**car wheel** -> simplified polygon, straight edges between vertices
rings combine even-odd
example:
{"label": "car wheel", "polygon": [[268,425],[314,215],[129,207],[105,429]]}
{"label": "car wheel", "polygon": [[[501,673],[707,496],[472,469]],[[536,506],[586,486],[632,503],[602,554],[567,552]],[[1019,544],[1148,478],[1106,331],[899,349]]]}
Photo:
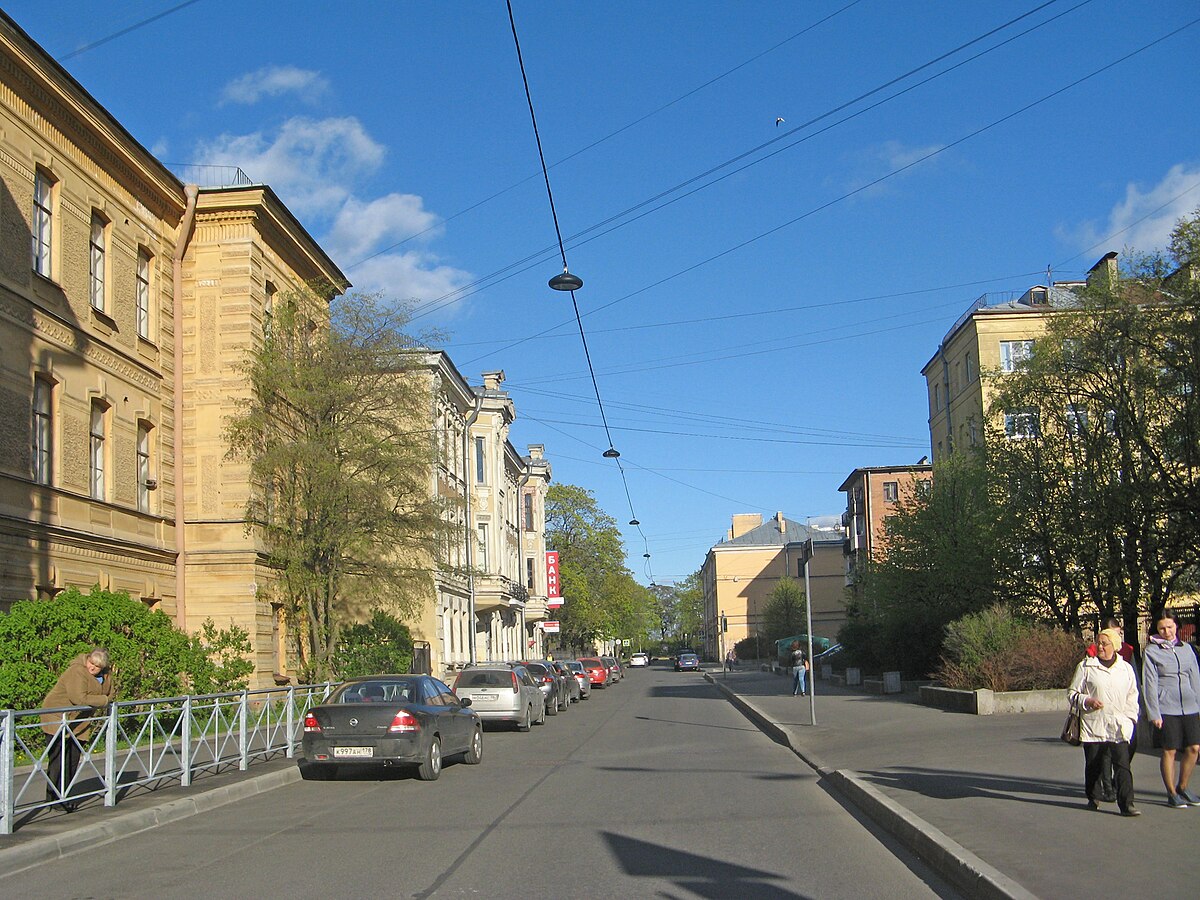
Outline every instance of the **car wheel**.
{"label": "car wheel", "polygon": [[442,768],[441,745],[440,739],[435,735],[431,740],[424,759],[418,767],[418,779],[425,781],[437,780],[441,773]]}
{"label": "car wheel", "polygon": [[517,724],[517,730],[521,732],[527,732],[530,730],[532,722],[532,709],[528,705],[525,709],[523,717]]}
{"label": "car wheel", "polygon": [[547,701],[545,708],[545,715],[557,715],[558,711],[558,707],[557,700]]}
{"label": "car wheel", "polygon": [[535,721],[535,724],[544,725],[546,720],[546,708],[544,703],[539,716]]}
{"label": "car wheel", "polygon": [[463,758],[464,763],[468,765],[477,765],[482,762],[483,748],[483,740],[481,728],[476,728],[473,732],[470,746]]}

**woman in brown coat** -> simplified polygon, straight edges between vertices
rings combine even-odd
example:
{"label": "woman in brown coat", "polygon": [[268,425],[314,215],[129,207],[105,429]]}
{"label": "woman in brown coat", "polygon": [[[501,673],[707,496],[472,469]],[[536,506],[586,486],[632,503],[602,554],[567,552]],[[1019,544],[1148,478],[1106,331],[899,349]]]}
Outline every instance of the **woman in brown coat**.
{"label": "woman in brown coat", "polygon": [[65,715],[69,724],[63,727],[63,713],[46,713],[41,716],[42,730],[50,736],[47,770],[47,802],[61,801],[61,807],[68,812],[73,812],[78,802],[65,799],[81,759],[81,742],[90,736],[93,725],[91,718],[96,710],[106,708],[115,696],[116,684],[110,669],[110,659],[107,650],[98,647],[85,654],[81,654],[74,659],[42,702],[42,708],[88,707]]}

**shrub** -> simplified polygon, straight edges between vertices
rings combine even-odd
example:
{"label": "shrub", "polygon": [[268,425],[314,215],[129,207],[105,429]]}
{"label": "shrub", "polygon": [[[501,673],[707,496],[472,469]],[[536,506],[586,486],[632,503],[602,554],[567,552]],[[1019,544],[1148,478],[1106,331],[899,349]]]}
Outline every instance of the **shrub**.
{"label": "shrub", "polygon": [[18,601],[5,616],[0,616],[0,708],[35,709],[74,658],[98,645],[109,650],[117,681],[119,699],[149,698],[242,689],[254,665],[241,655],[251,649],[246,631],[235,627],[221,631],[210,621],[205,622],[199,635],[190,635],[176,628],[170,618],[121,593],[103,591],[96,587],[86,596],[76,589],[66,590],[51,601]]}
{"label": "shrub", "polygon": [[968,690],[983,688],[1000,691],[1055,689],[1067,686],[1084,649],[1082,642],[1072,635],[1015,619],[1006,609],[998,606],[962,617],[948,626],[941,661],[934,674],[939,683],[947,687]]}
{"label": "shrub", "polygon": [[375,610],[369,622],[355,624],[343,630],[342,637],[333,659],[333,669],[340,678],[350,678],[383,673],[405,673],[409,671],[413,657],[413,643],[410,631],[400,620],[380,610]]}
{"label": "shrub", "polygon": [[761,658],[769,658],[774,648],[774,644],[769,644],[761,637],[750,636],[740,640],[733,645],[733,649],[739,660],[751,660]]}

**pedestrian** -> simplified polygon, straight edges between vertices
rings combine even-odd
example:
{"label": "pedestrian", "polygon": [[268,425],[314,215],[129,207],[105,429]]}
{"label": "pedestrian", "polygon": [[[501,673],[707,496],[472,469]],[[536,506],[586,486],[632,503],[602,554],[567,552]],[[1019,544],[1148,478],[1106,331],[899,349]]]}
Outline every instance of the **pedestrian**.
{"label": "pedestrian", "polygon": [[[1120,632],[1122,640],[1117,652],[1120,657],[1126,662],[1133,666],[1133,646],[1125,641],[1123,627],[1120,621],[1112,616],[1104,621],[1103,629],[1114,629]],[[1111,760],[1104,765],[1101,774],[1101,799],[1105,802],[1114,802],[1116,798]],[[1136,725],[1128,740],[1130,760],[1136,754],[1137,740]],[[1088,657],[1097,657],[1097,646],[1094,642],[1088,646],[1086,652]]]}
{"label": "pedestrian", "polygon": [[65,812],[74,812],[79,802],[66,799],[81,759],[82,743],[90,736],[93,725],[91,718],[97,709],[107,708],[116,693],[115,678],[110,669],[110,656],[106,649],[96,646],[90,652],[77,656],[69,665],[43,700],[42,708],[85,707],[66,715],[67,725],[62,713],[46,713],[41,716],[42,729],[49,737],[47,764],[47,802],[57,802]]}
{"label": "pedestrian", "polygon": [[[1185,808],[1189,805],[1200,805],[1200,798],[1187,789],[1200,749],[1200,668],[1194,648],[1177,640],[1177,621],[1171,613],[1164,611],[1155,617],[1143,660],[1143,686],[1142,695],[1148,721],[1154,726],[1154,746],[1161,749],[1160,768],[1162,779],[1168,795],[1168,807]],[[1177,756],[1179,761],[1178,778],[1174,775]]]}
{"label": "pedestrian", "polygon": [[791,645],[791,662],[793,673],[793,695],[807,696],[806,676],[809,665],[807,657],[799,641],[793,641]]}
{"label": "pedestrian", "polygon": [[1105,770],[1110,768],[1115,788],[1113,799],[1117,801],[1121,815],[1131,817],[1140,815],[1133,802],[1134,794],[1130,764],[1129,746],[1138,714],[1138,691],[1134,669],[1117,653],[1123,639],[1119,629],[1105,629],[1096,638],[1096,657],[1087,656],[1077,665],[1068,693],[1068,699],[1078,705],[1081,720],[1080,731],[1085,760],[1085,790],[1090,810],[1099,810],[1101,802],[1112,802],[1103,792],[1102,782]]}
{"label": "pedestrian", "polygon": [[726,655],[726,665],[727,669],[732,670],[737,666],[737,656],[735,650],[731,648],[728,651]]}

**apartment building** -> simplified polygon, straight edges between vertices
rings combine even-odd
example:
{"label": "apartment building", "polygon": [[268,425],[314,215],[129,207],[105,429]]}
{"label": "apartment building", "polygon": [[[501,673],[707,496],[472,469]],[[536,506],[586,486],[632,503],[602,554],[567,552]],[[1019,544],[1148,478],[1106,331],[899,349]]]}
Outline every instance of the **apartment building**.
{"label": "apartment building", "polygon": [[923,489],[932,480],[932,466],[924,456],[917,464],[905,466],[856,468],[838,488],[847,495],[847,507],[842,519],[844,534],[843,550],[846,586],[853,586],[856,582],[856,571],[865,561],[880,559],[886,554],[887,540],[885,521],[919,490]]}
{"label": "apartment building", "polygon": [[[977,299],[951,327],[934,354],[921,370],[927,384],[932,457],[935,464],[958,448],[981,446],[984,438],[986,413],[991,399],[990,379],[1014,370],[1031,352],[1035,341],[1045,333],[1046,315],[1076,306],[1076,293],[1095,278],[1115,278],[1117,253],[1108,253],[1091,268],[1085,281],[1054,282],[1048,285],[1035,285],[1016,298],[999,299],[986,294]],[[1004,413],[1004,433],[1019,436],[1032,425],[1027,416],[1016,410]]]}
{"label": "apartment building", "polygon": [[705,653],[713,659],[740,640],[762,633],[766,606],[772,592],[784,576],[803,581],[808,542],[812,539],[813,555],[808,571],[814,636],[834,639],[845,620],[843,538],[841,529],[815,527],[787,519],[779,512],[765,523],[761,514],[735,514],[725,538],[708,551],[701,572],[705,603]]}

